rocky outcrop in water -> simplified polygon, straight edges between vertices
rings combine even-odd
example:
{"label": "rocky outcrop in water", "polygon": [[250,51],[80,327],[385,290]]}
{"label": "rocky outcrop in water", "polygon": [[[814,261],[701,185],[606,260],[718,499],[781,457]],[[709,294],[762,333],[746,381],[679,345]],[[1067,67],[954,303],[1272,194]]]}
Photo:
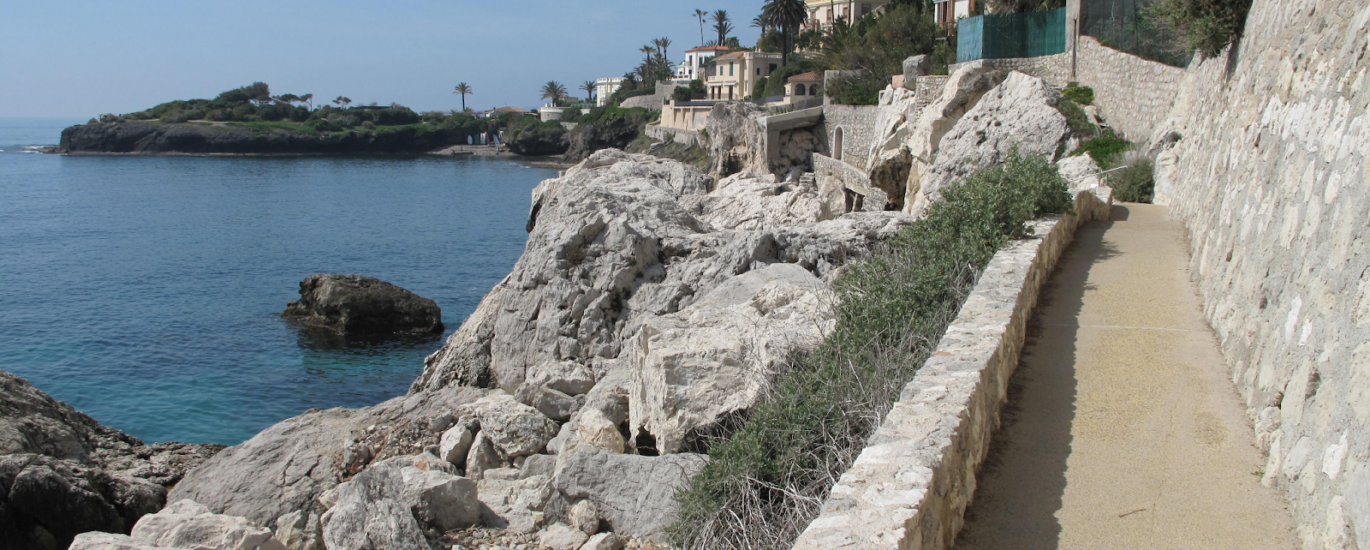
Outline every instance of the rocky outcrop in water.
{"label": "rocky outcrop in water", "polygon": [[300,300],[290,302],[282,316],[299,319],[305,324],[329,329],[340,334],[367,335],[379,335],[397,333],[440,333],[444,330],[440,309],[433,300],[421,297],[405,289],[375,278],[356,275],[314,274],[300,282]]}
{"label": "rocky outcrop in water", "polygon": [[416,126],[398,127],[386,132],[349,131],[306,133],[277,128],[266,129],[220,123],[189,123],[171,124],[134,121],[93,122],[64,129],[57,152],[65,154],[96,154],[119,153],[157,154],[168,153],[221,154],[405,154],[423,153],[447,146],[467,143],[465,134],[438,129],[426,130]]}
{"label": "rocky outcrop in water", "polygon": [[166,501],[166,486],[176,483],[190,470],[223,448],[219,445],[195,445],[175,443],[144,445],[141,441],[118,430],[104,426],[65,403],[53,399],[24,380],[0,370],[0,546],[14,550],[66,548],[77,534],[95,530],[127,533],[142,516],[160,510]]}

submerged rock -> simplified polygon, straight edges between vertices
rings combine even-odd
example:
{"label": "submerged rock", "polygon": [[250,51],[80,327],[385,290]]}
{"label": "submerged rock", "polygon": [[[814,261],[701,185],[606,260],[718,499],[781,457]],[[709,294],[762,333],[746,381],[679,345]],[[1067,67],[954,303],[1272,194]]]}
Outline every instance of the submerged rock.
{"label": "submerged rock", "polygon": [[405,289],[372,277],[320,273],[309,276],[300,283],[300,299],[289,303],[282,316],[301,319],[306,325],[326,328],[340,334],[375,335],[405,332],[418,333],[440,333],[444,330],[440,309],[433,300],[421,297]]}

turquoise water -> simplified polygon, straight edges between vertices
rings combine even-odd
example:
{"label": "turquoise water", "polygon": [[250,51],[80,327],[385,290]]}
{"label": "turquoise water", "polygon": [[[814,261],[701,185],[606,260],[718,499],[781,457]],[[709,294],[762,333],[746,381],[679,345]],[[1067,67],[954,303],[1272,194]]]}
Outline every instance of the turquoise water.
{"label": "turquoise water", "polygon": [[311,408],[367,406],[403,393],[422,368],[422,358],[438,349],[446,335],[378,341],[351,341],[302,327],[277,316],[298,295],[298,281],[315,272],[359,273],[390,281],[439,303],[449,335],[509,270],[523,249],[530,189],[556,172],[509,161],[466,158],[376,158],[68,157],[24,153],[26,146],[56,144],[62,128],[82,120],[0,119],[0,362],[0,366],[104,423],[149,441],[239,443],[271,424]]}

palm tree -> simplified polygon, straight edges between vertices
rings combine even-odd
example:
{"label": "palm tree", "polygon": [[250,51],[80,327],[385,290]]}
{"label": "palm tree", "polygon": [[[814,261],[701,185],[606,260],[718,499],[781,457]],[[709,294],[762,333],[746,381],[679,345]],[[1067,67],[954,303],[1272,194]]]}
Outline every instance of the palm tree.
{"label": "palm tree", "polygon": [[598,87],[594,81],[584,81],[580,89],[587,93],[586,99],[589,101],[596,91]]}
{"label": "palm tree", "polygon": [[467,111],[465,100],[466,95],[473,94],[472,88],[466,83],[462,82],[455,86],[453,94],[461,94],[462,106],[462,111],[465,112]]}
{"label": "palm tree", "polygon": [[694,9],[694,16],[699,20],[701,36],[701,41],[700,43],[701,47],[705,45],[704,32],[704,25],[705,19],[708,15],[708,13],[700,9]]}
{"label": "palm tree", "polygon": [[713,28],[716,32],[718,37],[717,42],[718,45],[726,45],[727,41],[727,36],[733,29],[726,10],[717,10],[711,15],[714,22]]}
{"label": "palm tree", "polygon": [[567,96],[567,89],[561,83],[554,81],[548,81],[541,89],[541,98],[550,100],[553,106],[559,106],[560,100]]}
{"label": "palm tree", "polygon": [[787,65],[789,55],[793,47],[795,37],[807,16],[807,11],[803,0],[768,0],[762,9],[762,19],[769,25],[780,30],[782,34],[782,65]]}

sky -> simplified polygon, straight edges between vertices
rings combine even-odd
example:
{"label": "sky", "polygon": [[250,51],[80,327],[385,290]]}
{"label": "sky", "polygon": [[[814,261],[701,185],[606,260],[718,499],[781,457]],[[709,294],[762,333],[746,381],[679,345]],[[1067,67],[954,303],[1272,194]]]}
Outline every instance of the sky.
{"label": "sky", "polygon": [[419,111],[459,109],[461,98],[451,92],[456,83],[467,82],[473,89],[466,106],[479,110],[508,105],[531,109],[541,105],[539,89],[547,81],[560,81],[575,96],[584,81],[623,75],[641,62],[640,48],[655,38],[671,38],[670,59],[678,63],[685,50],[700,44],[700,27],[693,10],[727,10],[742,44],[754,43],[758,33],[749,23],[759,12],[762,0],[701,0],[694,5],[654,0],[495,0],[247,1],[173,0],[7,0],[0,3],[0,117],[92,117],[102,113],[129,113],[175,99],[212,98],[223,91],[259,81],[269,83],[273,94],[315,94],[315,105],[343,94],[358,104],[397,102]]}

